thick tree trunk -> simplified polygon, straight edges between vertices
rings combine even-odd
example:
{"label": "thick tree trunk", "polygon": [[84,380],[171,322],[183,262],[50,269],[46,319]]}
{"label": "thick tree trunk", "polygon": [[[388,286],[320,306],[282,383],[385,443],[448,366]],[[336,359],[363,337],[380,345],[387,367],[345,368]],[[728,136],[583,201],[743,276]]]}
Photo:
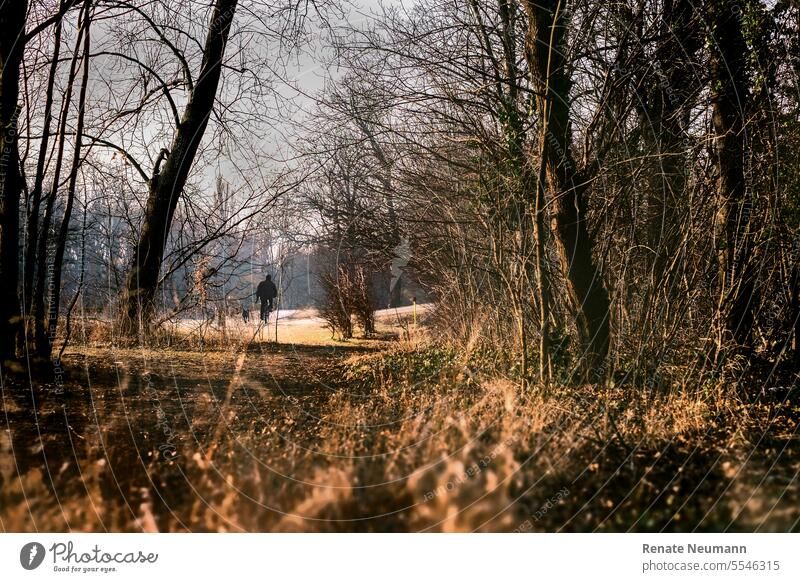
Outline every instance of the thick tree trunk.
{"label": "thick tree trunk", "polygon": [[529,20],[527,53],[532,83],[536,92],[547,177],[551,193],[551,224],[560,264],[565,279],[567,295],[574,311],[583,351],[585,371],[589,377],[598,379],[605,376],[603,362],[609,349],[609,297],[603,285],[601,274],[592,257],[593,240],[588,230],[586,196],[588,177],[576,167],[572,149],[572,139],[569,115],[569,96],[571,82],[564,53],[566,24],[563,0],[548,0],[535,2],[524,0]]}
{"label": "thick tree trunk", "polygon": [[20,331],[20,307],[18,299],[19,257],[19,208],[23,184],[19,166],[18,129],[17,121],[19,113],[19,77],[25,42],[25,22],[27,7],[27,0],[0,3],[0,102],[0,281],[0,363],[16,357],[17,337]]}
{"label": "thick tree trunk", "polygon": [[710,76],[712,92],[712,119],[715,135],[717,175],[716,189],[717,211],[715,229],[720,287],[719,322],[719,344],[733,341],[738,348],[748,351],[752,348],[752,338],[754,302],[754,281],[749,272],[750,252],[749,222],[752,203],[752,186],[746,183],[745,176],[747,136],[745,126],[745,116],[750,100],[746,69],[747,47],[743,35],[741,9],[732,0],[710,0],[707,5],[709,25],[712,29],[711,44]]}
{"label": "thick tree trunk", "polygon": [[171,148],[164,159],[163,168],[156,167],[150,185],[143,223],[126,284],[125,303],[121,312],[123,332],[129,335],[140,335],[145,332],[155,307],[154,303],[158,284],[160,270],[170,229],[179,198],[182,192],[211,114],[220,79],[225,47],[238,0],[217,0],[208,30],[201,70],[174,136]]}

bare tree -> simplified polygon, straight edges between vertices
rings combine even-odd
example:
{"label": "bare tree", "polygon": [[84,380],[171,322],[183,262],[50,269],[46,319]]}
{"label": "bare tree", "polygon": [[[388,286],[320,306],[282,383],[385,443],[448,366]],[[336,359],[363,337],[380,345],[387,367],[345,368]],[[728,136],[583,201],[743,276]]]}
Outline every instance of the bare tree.
{"label": "bare tree", "polygon": [[17,294],[18,290],[19,208],[23,187],[23,182],[19,165],[18,118],[20,111],[19,102],[19,79],[26,38],[26,23],[27,1],[5,2],[0,5],[0,25],[4,31],[0,44],[0,136],[0,272],[3,281],[3,295],[0,301],[0,361],[4,362],[15,357],[17,338],[20,328],[20,308]]}
{"label": "bare tree", "polygon": [[745,64],[747,50],[742,29],[741,9],[737,12],[735,4],[724,0],[708,0],[707,5],[709,24],[713,31],[710,64],[712,116],[715,137],[717,174],[716,189],[717,211],[715,230],[718,243],[718,257],[720,289],[720,332],[719,345],[730,340],[747,350],[752,349],[753,312],[755,304],[753,275],[750,271],[751,242],[749,235],[749,225],[752,209],[752,184],[746,184],[745,169],[749,161],[748,136],[745,121],[749,109],[750,93]]}
{"label": "bare tree", "polygon": [[238,0],[217,0],[209,23],[202,64],[196,82],[192,81],[189,71],[185,71],[190,88],[188,102],[177,127],[169,150],[164,149],[154,165],[153,172],[149,180],[149,194],[143,224],[127,280],[123,324],[127,333],[143,333],[148,324],[154,308],[154,301],[167,235],[171,226],[177,204],[207,125],[217,91],[221,74],[225,49]]}

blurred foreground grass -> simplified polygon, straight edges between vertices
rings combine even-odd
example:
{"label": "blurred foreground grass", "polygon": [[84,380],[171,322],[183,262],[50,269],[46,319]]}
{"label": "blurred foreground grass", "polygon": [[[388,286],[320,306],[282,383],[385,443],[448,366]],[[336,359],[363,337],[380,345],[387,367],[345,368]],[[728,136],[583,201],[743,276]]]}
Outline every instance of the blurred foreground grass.
{"label": "blurred foreground grass", "polygon": [[619,387],[604,389],[588,386],[521,390],[513,378],[488,369],[487,354],[467,353],[425,342],[273,343],[253,341],[248,347],[210,350],[80,348],[66,357],[72,376],[62,396],[49,387],[3,386],[4,431],[0,439],[0,525],[4,531],[483,531],[797,531],[800,517],[796,393],[746,406],[724,389],[651,393]]}

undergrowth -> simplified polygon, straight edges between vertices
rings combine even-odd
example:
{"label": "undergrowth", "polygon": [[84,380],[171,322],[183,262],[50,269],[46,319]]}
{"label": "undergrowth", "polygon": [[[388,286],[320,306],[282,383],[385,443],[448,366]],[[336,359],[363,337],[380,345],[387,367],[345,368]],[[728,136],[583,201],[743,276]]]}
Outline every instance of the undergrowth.
{"label": "undergrowth", "polygon": [[148,375],[131,366],[116,389],[112,372],[96,353],[82,364],[93,367],[94,387],[72,391],[70,398],[49,397],[39,403],[39,426],[48,426],[40,447],[23,448],[26,407],[5,395],[15,467],[7,464],[1,472],[0,514],[4,530],[219,531],[784,531],[798,529],[797,438],[798,402],[794,390],[771,400],[745,403],[730,389],[645,391],[622,386],[585,385],[522,389],[511,373],[487,372],[490,361],[502,368],[491,351],[466,353],[448,346],[410,345],[392,350],[332,359],[322,353],[280,353],[243,359],[242,376],[233,382],[229,356],[202,355],[206,378],[183,355],[184,368],[175,372],[150,361]]}

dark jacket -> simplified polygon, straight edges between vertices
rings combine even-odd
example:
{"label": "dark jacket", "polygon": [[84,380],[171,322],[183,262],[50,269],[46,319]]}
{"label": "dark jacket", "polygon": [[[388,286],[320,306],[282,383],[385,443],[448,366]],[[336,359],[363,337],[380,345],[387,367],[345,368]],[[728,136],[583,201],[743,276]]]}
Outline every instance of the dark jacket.
{"label": "dark jacket", "polygon": [[273,299],[277,297],[277,289],[274,283],[270,280],[265,280],[260,282],[257,288],[256,297],[263,301],[269,300]]}

